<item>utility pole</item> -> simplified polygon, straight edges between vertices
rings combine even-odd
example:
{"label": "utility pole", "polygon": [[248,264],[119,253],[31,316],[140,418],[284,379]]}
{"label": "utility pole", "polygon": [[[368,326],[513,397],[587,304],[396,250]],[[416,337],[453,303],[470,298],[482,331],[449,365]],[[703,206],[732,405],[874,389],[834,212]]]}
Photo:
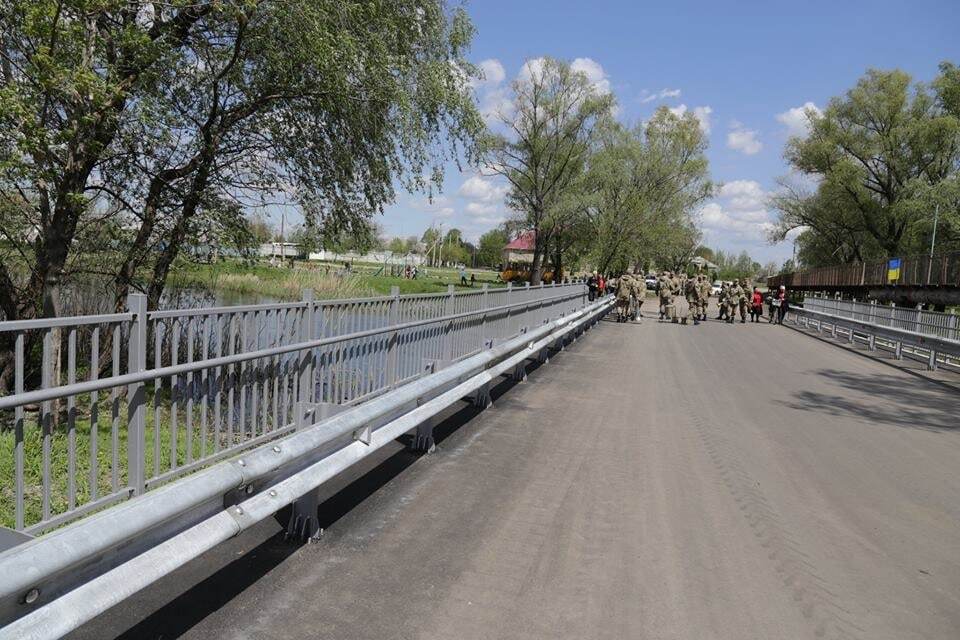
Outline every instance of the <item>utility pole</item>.
{"label": "utility pole", "polygon": [[928,269],[926,283],[928,286],[931,282],[932,270],[937,228],[938,224],[939,208],[939,203],[937,203],[935,207],[935,212],[933,228],[928,264]]}
{"label": "utility pole", "polygon": [[935,213],[933,227],[930,250],[930,256],[932,260],[934,254],[936,237],[938,223],[939,207],[940,207],[939,203],[935,207]]}

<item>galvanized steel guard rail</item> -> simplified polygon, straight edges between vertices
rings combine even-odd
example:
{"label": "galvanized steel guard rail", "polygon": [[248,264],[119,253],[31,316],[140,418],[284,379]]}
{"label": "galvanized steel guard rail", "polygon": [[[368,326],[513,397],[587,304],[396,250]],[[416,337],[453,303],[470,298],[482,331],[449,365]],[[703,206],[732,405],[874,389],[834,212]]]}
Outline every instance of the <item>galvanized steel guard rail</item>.
{"label": "galvanized steel guard rail", "polygon": [[842,316],[822,311],[809,304],[813,300],[808,298],[802,307],[791,305],[788,318],[799,327],[815,329],[818,333],[829,332],[833,338],[845,338],[850,343],[865,343],[872,352],[881,349],[892,352],[897,360],[906,357],[924,362],[930,371],[942,366],[952,370],[960,370],[960,344],[958,340]]}
{"label": "galvanized steel guard rail", "polygon": [[423,375],[426,362],[440,367],[478,352],[489,339],[498,342],[517,334],[520,329],[569,312],[586,301],[586,287],[580,283],[556,286],[488,288],[459,293],[398,295],[346,300],[314,301],[308,291],[301,302],[147,312],[145,296],[131,295],[127,313],[0,323],[0,335],[11,347],[15,368],[14,393],[0,400],[0,526],[35,535],[145,491],[247,448],[290,432],[305,420],[303,412],[353,405]]}
{"label": "galvanized steel guard rail", "polygon": [[960,316],[950,313],[920,310],[912,308],[857,301],[845,300],[807,295],[804,299],[804,308],[871,324],[900,329],[927,336],[946,338],[952,340],[960,340]]}
{"label": "galvanized steel guard rail", "polygon": [[[207,549],[276,511],[385,443],[420,424],[466,395],[477,393],[479,400],[495,377],[514,370],[528,358],[541,356],[610,309],[610,298],[587,305],[583,286],[498,291],[501,304],[490,304],[488,290],[479,309],[363,329],[333,337],[309,339],[251,351],[112,376],[107,382],[93,378],[70,387],[35,389],[29,401],[46,403],[67,393],[74,395],[124,385],[134,398],[150,379],[184,376],[213,367],[225,367],[288,354],[300,357],[290,376],[322,397],[323,365],[332,366],[348,347],[366,353],[374,337],[390,336],[381,364],[405,373],[385,378],[379,392],[354,385],[355,394],[337,409],[343,412],[326,419],[305,413],[324,404],[304,401],[295,404],[303,419],[290,428],[268,432],[274,439],[231,460],[210,466],[0,554],[0,575],[6,576],[0,590],[0,623],[11,623],[0,631],[0,637],[58,637]],[[425,358],[426,366],[404,368],[397,353],[405,332],[424,330],[437,325],[444,329],[430,334],[436,350],[425,353],[443,355],[463,353],[452,360]],[[463,327],[472,337],[457,348],[453,327],[472,318]],[[0,407],[8,409],[23,405],[12,396],[0,399]],[[134,399],[128,412],[134,418],[147,401]],[[419,355],[425,347],[419,339],[409,341]],[[220,452],[235,454],[244,447],[235,446]],[[306,301],[306,313],[318,305]],[[350,301],[342,304],[364,304],[370,301]],[[333,358],[322,358],[335,347]],[[511,331],[515,337],[495,337]]]}

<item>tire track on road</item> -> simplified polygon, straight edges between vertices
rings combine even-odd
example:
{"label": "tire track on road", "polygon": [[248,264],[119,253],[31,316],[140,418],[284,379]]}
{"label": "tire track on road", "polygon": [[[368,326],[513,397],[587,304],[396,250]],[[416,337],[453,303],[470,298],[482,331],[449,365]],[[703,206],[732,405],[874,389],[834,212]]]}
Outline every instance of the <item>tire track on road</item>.
{"label": "tire track on road", "polygon": [[[740,463],[738,453],[721,432],[722,423],[713,420],[712,427],[703,415],[707,402],[694,403],[689,393],[682,393],[681,399],[707,455],[770,562],[779,579],[806,619],[811,620],[815,637],[839,640],[855,640],[863,637],[864,629],[851,620],[852,612],[844,606],[834,587],[821,576],[810,555],[803,551],[803,545],[790,535],[776,509],[766,497],[758,482]],[[698,365],[717,377],[721,375],[713,366],[713,359],[707,358],[696,340],[691,340],[699,360]],[[709,406],[722,405],[724,399],[713,395]],[[701,399],[711,392],[707,386]]]}

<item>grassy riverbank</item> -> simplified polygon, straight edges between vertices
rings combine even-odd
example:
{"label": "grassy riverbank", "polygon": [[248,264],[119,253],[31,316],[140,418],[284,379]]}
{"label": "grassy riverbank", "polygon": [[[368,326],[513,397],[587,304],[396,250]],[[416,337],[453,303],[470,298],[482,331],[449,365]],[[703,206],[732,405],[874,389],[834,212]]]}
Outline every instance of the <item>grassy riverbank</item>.
{"label": "grassy riverbank", "polygon": [[[459,289],[469,289],[469,287],[460,287],[458,270],[427,268],[421,270],[417,279],[393,277],[381,271],[379,265],[356,264],[350,272],[343,272],[342,267],[330,264],[298,262],[292,267],[276,267],[264,263],[250,264],[239,261],[224,261],[209,265],[183,264],[173,271],[168,281],[169,286],[183,288],[198,288],[215,293],[222,292],[243,295],[253,295],[282,300],[298,300],[303,289],[313,289],[317,299],[347,298],[389,294],[391,286],[399,286],[401,294],[443,292],[451,283]],[[476,277],[476,287],[486,282],[496,287],[497,273],[492,271],[470,270]]]}

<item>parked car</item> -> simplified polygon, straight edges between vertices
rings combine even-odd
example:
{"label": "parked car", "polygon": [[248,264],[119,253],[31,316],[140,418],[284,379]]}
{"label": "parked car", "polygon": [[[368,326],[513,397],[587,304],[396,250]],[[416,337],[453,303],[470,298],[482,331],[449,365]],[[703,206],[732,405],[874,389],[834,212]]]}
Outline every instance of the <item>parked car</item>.
{"label": "parked car", "polygon": [[645,283],[648,289],[655,289],[657,285],[657,279],[655,274],[647,274],[645,277]]}
{"label": "parked car", "polygon": [[722,282],[718,280],[712,283],[711,290],[711,295],[718,295],[721,291],[722,286]]}

